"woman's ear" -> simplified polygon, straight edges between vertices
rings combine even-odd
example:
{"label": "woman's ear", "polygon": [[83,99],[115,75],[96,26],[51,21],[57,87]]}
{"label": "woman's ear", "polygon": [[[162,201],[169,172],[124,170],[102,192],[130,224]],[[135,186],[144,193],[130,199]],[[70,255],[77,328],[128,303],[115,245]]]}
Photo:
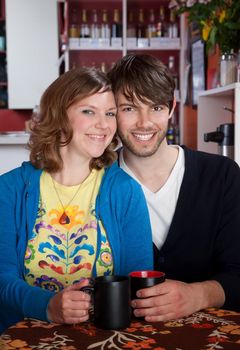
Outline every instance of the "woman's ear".
{"label": "woman's ear", "polygon": [[173,101],[173,105],[171,110],[169,114],[169,120],[171,118],[175,109],[176,105],[176,98],[174,97]]}

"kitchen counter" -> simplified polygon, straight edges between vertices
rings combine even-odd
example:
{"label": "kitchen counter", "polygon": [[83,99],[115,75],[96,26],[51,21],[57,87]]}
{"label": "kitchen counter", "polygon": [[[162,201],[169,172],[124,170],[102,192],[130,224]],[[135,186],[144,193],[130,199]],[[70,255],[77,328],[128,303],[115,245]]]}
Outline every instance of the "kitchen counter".
{"label": "kitchen counter", "polygon": [[0,175],[8,171],[21,165],[22,162],[29,159],[29,152],[27,148],[27,144],[29,139],[29,133],[21,131],[14,132],[0,132]]}
{"label": "kitchen counter", "polygon": [[27,145],[27,143],[29,139],[29,133],[21,131],[17,131],[15,132],[0,132],[0,145],[17,144],[15,145],[22,144]]}

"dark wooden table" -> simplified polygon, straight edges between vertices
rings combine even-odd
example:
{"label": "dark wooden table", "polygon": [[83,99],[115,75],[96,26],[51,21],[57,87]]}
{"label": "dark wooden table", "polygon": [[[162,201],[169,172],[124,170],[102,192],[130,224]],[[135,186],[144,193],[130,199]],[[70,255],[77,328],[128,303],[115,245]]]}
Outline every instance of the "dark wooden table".
{"label": "dark wooden table", "polygon": [[207,309],[184,318],[173,321],[154,323],[148,323],[144,321],[132,320],[131,326],[124,330],[104,330],[96,328],[90,321],[82,324],[68,325],[63,325],[51,324],[32,319],[27,319],[8,329],[0,338],[0,350],[10,350],[17,349],[28,350],[32,349],[51,350],[57,349],[64,350],[83,350],[88,349],[99,350],[127,349],[138,350],[142,349],[167,350],[233,350],[240,349],[240,313],[223,310],[211,309]]}

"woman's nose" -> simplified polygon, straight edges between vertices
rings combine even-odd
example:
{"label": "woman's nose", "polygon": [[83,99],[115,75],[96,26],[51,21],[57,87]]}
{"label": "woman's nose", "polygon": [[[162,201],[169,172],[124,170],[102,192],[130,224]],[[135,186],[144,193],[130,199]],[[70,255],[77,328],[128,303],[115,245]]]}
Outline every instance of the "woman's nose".
{"label": "woman's nose", "polygon": [[108,127],[109,125],[107,117],[104,115],[99,115],[97,119],[96,126],[98,128],[103,128],[101,129],[105,128],[104,129]]}

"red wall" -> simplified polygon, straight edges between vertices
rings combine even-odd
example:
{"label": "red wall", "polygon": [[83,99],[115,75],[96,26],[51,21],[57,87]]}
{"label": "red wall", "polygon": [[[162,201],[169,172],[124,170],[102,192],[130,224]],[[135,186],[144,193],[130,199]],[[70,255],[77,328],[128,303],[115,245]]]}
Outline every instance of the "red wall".
{"label": "red wall", "polygon": [[0,109],[0,132],[5,131],[21,131],[25,130],[25,121],[29,119],[31,115],[32,111],[30,110],[18,110]]}

